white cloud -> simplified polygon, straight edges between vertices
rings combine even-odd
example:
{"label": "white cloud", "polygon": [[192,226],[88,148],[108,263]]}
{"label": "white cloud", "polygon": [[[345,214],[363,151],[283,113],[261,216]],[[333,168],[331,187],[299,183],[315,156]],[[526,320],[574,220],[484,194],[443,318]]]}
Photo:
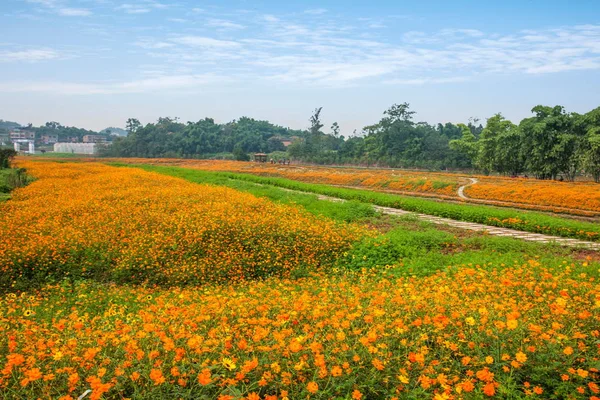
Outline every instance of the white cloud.
{"label": "white cloud", "polygon": [[59,58],[59,54],[55,51],[50,49],[32,49],[28,50],[0,51],[0,62],[35,62],[49,60]]}
{"label": "white cloud", "polygon": [[240,24],[225,20],[219,19],[209,19],[206,24],[207,26],[216,28],[221,29],[232,30],[245,29],[245,26]]}
{"label": "white cloud", "polygon": [[309,9],[304,11],[305,14],[318,15],[324,14],[327,13],[328,10],[323,8],[318,8],[316,9]]}
{"label": "white cloud", "polygon": [[0,92],[31,92],[52,93],[66,95],[81,95],[114,94],[142,93],[155,91],[174,90],[196,88],[212,84],[217,82],[221,83],[228,80],[226,77],[222,77],[211,74],[191,74],[187,75],[180,75],[160,76],[137,80],[118,82],[90,83],[54,82],[20,82],[0,83]]}
{"label": "white cloud", "polygon": [[265,14],[267,15],[263,15],[263,19],[268,22],[279,22],[280,20],[280,19],[270,14]]}
{"label": "white cloud", "polygon": [[93,15],[91,11],[86,9],[72,8],[60,8],[62,9],[58,9],[57,13],[62,16],[88,16]]}
{"label": "white cloud", "polygon": [[[197,70],[219,68],[222,73],[235,77],[253,76],[257,79],[279,80],[287,83],[333,85],[347,85],[364,80],[376,80],[388,84],[416,85],[461,82],[483,73],[515,73],[536,74],[589,69],[600,69],[600,29],[590,26],[552,30],[521,32],[503,36],[485,33],[474,29],[444,29],[434,32],[409,32],[400,40],[368,40],[335,21],[304,23],[269,15],[261,16],[270,23],[251,35],[244,34],[243,38],[223,40],[214,37],[189,35],[152,41],[142,44],[144,48],[166,50],[150,56]],[[191,53],[187,46],[200,48],[205,50]],[[401,75],[418,78],[395,78]]]}
{"label": "white cloud", "polygon": [[150,12],[151,10],[150,8],[143,6],[126,3],[116,8],[116,10],[121,10],[129,14],[141,14]]}
{"label": "white cloud", "polygon": [[135,45],[147,49],[161,49],[170,48],[175,46],[175,44],[162,41],[155,41],[148,39],[142,39],[136,42],[135,41]]}
{"label": "white cloud", "polygon": [[58,1],[59,0],[25,0],[29,3],[38,4],[48,7],[54,7],[57,5]]}
{"label": "white cloud", "polygon": [[451,83],[455,83],[468,81],[469,79],[468,77],[458,76],[456,77],[434,78],[424,78],[402,79],[393,79],[384,81],[385,84],[394,85],[421,85],[428,84]]}
{"label": "white cloud", "polygon": [[189,46],[201,47],[216,48],[235,48],[241,46],[240,43],[232,41],[220,40],[212,38],[199,36],[191,36],[184,36],[172,39],[173,42]]}

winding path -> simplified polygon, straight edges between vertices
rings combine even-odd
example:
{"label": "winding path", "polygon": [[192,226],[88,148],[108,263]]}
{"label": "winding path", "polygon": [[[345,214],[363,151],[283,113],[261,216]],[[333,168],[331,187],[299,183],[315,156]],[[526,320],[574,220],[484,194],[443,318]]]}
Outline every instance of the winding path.
{"label": "winding path", "polygon": [[470,186],[477,183],[478,181],[477,179],[473,178],[468,178],[470,181],[470,183],[460,186],[457,193],[459,198],[466,200],[472,200],[463,194],[466,187]]}
{"label": "winding path", "polygon": [[[591,250],[600,251],[600,243],[593,242],[528,232],[476,223],[461,221],[419,213],[416,213],[395,208],[372,205],[375,210],[384,214],[400,216],[409,215],[415,216],[420,220],[440,225],[445,225],[462,229],[484,232],[490,235],[504,237],[510,237],[527,241],[542,243],[555,243],[562,246],[576,248],[582,248]],[[338,198],[322,195],[317,195],[318,199],[323,200],[337,202],[343,202],[346,200]],[[282,189],[291,192],[299,192],[289,189]]]}

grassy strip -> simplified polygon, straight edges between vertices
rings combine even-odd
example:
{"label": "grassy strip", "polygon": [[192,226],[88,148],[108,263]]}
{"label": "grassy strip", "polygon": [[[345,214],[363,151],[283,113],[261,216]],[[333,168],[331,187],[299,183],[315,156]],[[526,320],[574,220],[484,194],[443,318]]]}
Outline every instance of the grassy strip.
{"label": "grassy strip", "polygon": [[193,177],[195,173],[178,172],[177,169],[197,172],[223,178],[274,186],[288,189],[325,195],[338,198],[400,209],[457,220],[480,223],[493,226],[515,229],[524,231],[592,241],[600,241],[600,224],[567,219],[539,213],[498,208],[490,206],[447,203],[419,198],[412,198],[366,190],[342,188],[319,184],[307,183],[281,178],[265,177],[239,173],[204,171],[187,169],[182,167],[164,167],[144,165],[118,164],[138,167],[150,171],[173,174],[182,177],[188,176]]}

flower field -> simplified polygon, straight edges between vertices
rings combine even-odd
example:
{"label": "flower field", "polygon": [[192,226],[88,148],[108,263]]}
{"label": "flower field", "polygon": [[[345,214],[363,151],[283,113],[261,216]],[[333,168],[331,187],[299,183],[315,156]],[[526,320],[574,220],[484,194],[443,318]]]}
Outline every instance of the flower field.
{"label": "flower field", "polygon": [[37,283],[67,276],[73,279],[90,278],[128,283],[195,284],[210,282],[233,282],[254,277],[288,276],[300,270],[314,270],[331,263],[366,231],[349,225],[343,227],[330,221],[315,218],[297,208],[285,207],[224,187],[200,186],[178,179],[139,170],[118,168],[97,164],[63,164],[48,162],[21,163],[39,181],[14,193],[13,200],[1,205],[0,224],[0,290],[26,288],[33,282]]}
{"label": "flower field", "polygon": [[[155,165],[169,165],[213,171],[226,171],[290,179],[305,182],[360,188],[458,200],[457,189],[462,185],[469,183],[468,179],[460,174],[408,171],[404,170],[336,168],[311,166],[287,166],[257,163],[211,160],[151,159],[128,159],[117,159],[125,163],[139,163]],[[600,214],[600,185],[593,182],[562,182],[531,179],[481,176],[473,176],[479,181],[475,184],[467,186],[464,192],[467,197],[492,204],[510,203],[510,205],[532,210],[563,212],[588,216],[594,216]]]}
{"label": "flower field", "polygon": [[600,212],[600,185],[593,182],[567,182],[545,181],[530,179],[517,179],[487,178],[483,177],[477,184],[465,188],[465,194],[469,197],[487,200],[530,204],[536,207],[560,207],[590,211]]}
{"label": "flower field", "polygon": [[[0,398],[9,399],[146,399],[288,400],[293,399],[576,399],[600,400],[600,265],[590,256],[583,258],[530,254],[542,248],[530,243],[522,257],[511,251],[509,240],[491,250],[492,241],[483,236],[477,244],[435,230],[384,236],[373,229],[314,216],[298,206],[283,205],[226,187],[199,184],[135,168],[122,168],[93,163],[64,163],[19,160],[37,180],[0,205]],[[371,257],[385,259],[403,239],[408,253],[419,247],[427,254],[440,252],[450,264],[433,266],[418,274],[410,258],[383,266],[361,268]],[[462,243],[481,248],[471,253],[472,262],[458,262]]]}
{"label": "flower field", "polygon": [[456,192],[459,186],[459,175],[438,173],[398,170],[337,168],[313,166],[298,166],[294,165],[286,166],[275,164],[231,161],[205,160],[157,159],[128,159],[117,159],[126,163],[135,163],[140,162],[153,165],[170,165],[191,168],[197,168],[210,171],[222,171],[246,173],[264,176],[279,177],[312,183],[346,186],[403,192],[419,193],[425,195],[451,197],[457,198]]}
{"label": "flower field", "polygon": [[425,278],[393,278],[367,271],[342,274],[321,274],[297,280],[274,278],[261,282],[164,290],[82,284],[74,286],[49,286],[40,291],[5,295],[0,302],[0,348],[3,354],[0,364],[0,387],[6,398],[48,398],[73,399],[91,387],[92,398],[281,399],[315,398],[366,399],[442,399],[523,398],[599,399],[600,318],[600,291],[596,277],[579,264],[549,269],[532,260],[526,264],[500,270],[466,266],[453,273],[438,273]]}

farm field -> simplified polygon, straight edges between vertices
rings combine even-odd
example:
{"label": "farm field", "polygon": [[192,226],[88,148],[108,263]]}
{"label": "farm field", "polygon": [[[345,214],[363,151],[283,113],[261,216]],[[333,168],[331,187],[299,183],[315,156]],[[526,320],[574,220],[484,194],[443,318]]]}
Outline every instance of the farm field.
{"label": "farm field", "polygon": [[221,181],[234,180],[249,182],[305,192],[314,193],[347,200],[353,200],[388,207],[463,221],[479,223],[491,226],[514,229],[521,231],[553,235],[590,241],[600,241],[600,225],[594,222],[580,221],[564,217],[526,211],[486,206],[443,202],[379,192],[364,189],[342,188],[329,185],[299,182],[294,180],[275,177],[265,177],[257,175],[203,170],[185,167],[172,167],[156,165],[117,162],[112,165],[135,165],[146,170],[164,173],[179,177],[190,178],[195,181],[205,179],[209,177],[219,177]]}
{"label": "farm field", "polygon": [[[392,193],[414,195],[450,200],[466,201],[458,196],[458,187],[465,186],[464,194],[470,199],[476,202],[535,210],[586,216],[600,216],[600,185],[590,181],[580,182],[564,182],[519,178],[508,178],[491,176],[463,175],[456,173],[441,173],[403,170],[378,169],[335,168],[330,167],[286,165],[263,163],[210,160],[152,159],[134,159],[128,158],[115,160],[124,163],[139,163],[165,166],[170,165],[214,171],[223,171],[252,174],[261,176],[278,177],[312,183],[360,188]],[[478,183],[470,184],[470,178],[475,178]]]}
{"label": "farm field", "polygon": [[580,182],[568,182],[542,181],[533,179],[488,177],[478,177],[479,183],[466,187],[465,193],[468,197],[496,201],[505,201],[513,203],[524,203],[540,207],[553,207],[586,211],[600,212],[600,185],[592,181]]}
{"label": "farm field", "polygon": [[11,200],[0,204],[0,390],[6,399],[39,398],[73,400],[89,389],[91,399],[300,399],[405,399],[564,398],[598,400],[599,392],[600,258],[597,253],[495,237],[422,223],[410,218],[388,218],[374,212],[369,202],[356,199],[342,203],[320,201],[315,194],[290,192],[261,180],[237,179],[238,175],[184,168],[110,166],[97,163],[18,160],[37,181],[13,192]]}

